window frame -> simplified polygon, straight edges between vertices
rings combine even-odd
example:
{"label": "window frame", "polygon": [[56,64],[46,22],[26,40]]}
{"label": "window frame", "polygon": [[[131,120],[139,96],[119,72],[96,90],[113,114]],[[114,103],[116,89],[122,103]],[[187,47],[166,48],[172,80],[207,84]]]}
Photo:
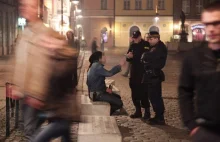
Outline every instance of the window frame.
{"label": "window frame", "polygon": [[[165,10],[165,0],[158,0],[158,6],[158,10]],[[162,3],[163,8],[162,6],[160,9],[160,4],[159,3]]]}
{"label": "window frame", "polygon": [[107,0],[101,0],[101,10],[107,10]]}
{"label": "window frame", "polygon": [[[153,10],[154,9],[153,4],[154,4],[153,0],[146,0],[146,9],[149,10]],[[151,3],[151,7],[149,7],[149,3]]]}

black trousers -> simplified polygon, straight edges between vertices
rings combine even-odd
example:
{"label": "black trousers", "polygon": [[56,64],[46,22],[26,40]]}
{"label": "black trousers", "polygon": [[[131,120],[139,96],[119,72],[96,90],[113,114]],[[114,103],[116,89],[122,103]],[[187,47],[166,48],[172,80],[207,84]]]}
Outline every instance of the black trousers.
{"label": "black trousers", "polygon": [[148,96],[153,108],[154,112],[156,113],[156,117],[158,117],[162,119],[164,118],[164,109],[165,111],[164,103],[162,97],[162,82],[158,80],[157,80],[155,81],[154,81],[147,83],[144,84],[144,88],[146,88],[145,93],[147,93],[147,97]]}
{"label": "black trousers", "polygon": [[149,94],[145,93],[146,89],[145,90],[143,84],[131,84],[130,82],[130,84],[132,99],[134,106],[138,108],[141,108],[142,105],[144,108],[150,108],[150,104],[149,102],[148,95]]}
{"label": "black trousers", "polygon": [[220,142],[220,135],[219,133],[215,133],[215,132],[202,127],[200,127],[196,133],[192,136],[192,142]]}

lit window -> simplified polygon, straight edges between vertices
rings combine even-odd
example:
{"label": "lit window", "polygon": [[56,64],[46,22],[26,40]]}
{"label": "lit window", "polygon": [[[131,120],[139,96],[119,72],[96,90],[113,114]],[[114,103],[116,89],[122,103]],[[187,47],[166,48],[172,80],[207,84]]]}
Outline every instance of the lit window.
{"label": "lit window", "polygon": [[196,12],[197,14],[201,14],[201,12],[203,8],[203,0],[196,0]]}
{"label": "lit window", "polygon": [[189,14],[190,12],[190,0],[182,0],[182,9],[185,14]]}

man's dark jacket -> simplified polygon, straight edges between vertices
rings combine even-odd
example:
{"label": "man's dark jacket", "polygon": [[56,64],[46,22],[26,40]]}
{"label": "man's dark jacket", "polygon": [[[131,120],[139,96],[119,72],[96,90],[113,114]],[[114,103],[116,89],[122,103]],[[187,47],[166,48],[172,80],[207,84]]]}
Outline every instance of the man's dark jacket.
{"label": "man's dark jacket", "polygon": [[179,101],[182,118],[185,125],[191,130],[197,126],[211,127],[220,129],[220,63],[216,56],[214,56],[213,51],[209,48],[208,48],[206,42],[199,47],[192,49],[187,55],[183,61],[182,70],[180,77],[178,90],[179,96]]}
{"label": "man's dark jacket", "polygon": [[149,42],[142,40],[138,43],[133,43],[131,44],[129,49],[127,53],[132,52],[133,52],[133,57],[132,59],[128,59],[127,57],[127,61],[131,63],[130,76],[130,85],[134,84],[139,85],[137,84],[141,84],[142,79],[144,71],[143,64],[141,62],[141,58],[142,54],[150,49],[149,44]]}

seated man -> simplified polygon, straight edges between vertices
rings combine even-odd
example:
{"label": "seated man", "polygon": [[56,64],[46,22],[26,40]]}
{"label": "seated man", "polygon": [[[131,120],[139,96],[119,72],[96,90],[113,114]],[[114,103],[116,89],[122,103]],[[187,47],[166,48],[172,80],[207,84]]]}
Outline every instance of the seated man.
{"label": "seated man", "polygon": [[112,93],[112,91],[111,89],[106,87],[105,81],[105,77],[110,77],[116,74],[121,71],[122,64],[123,66],[125,62],[125,61],[114,67],[109,71],[104,68],[104,64],[106,63],[106,58],[103,52],[97,51],[90,56],[89,60],[90,64],[88,72],[88,76],[87,83],[89,91],[89,95],[90,97],[93,96],[93,100],[100,101],[102,101],[110,103],[111,107],[111,115],[117,110],[122,108],[123,104],[123,103],[120,96],[116,94]]}

